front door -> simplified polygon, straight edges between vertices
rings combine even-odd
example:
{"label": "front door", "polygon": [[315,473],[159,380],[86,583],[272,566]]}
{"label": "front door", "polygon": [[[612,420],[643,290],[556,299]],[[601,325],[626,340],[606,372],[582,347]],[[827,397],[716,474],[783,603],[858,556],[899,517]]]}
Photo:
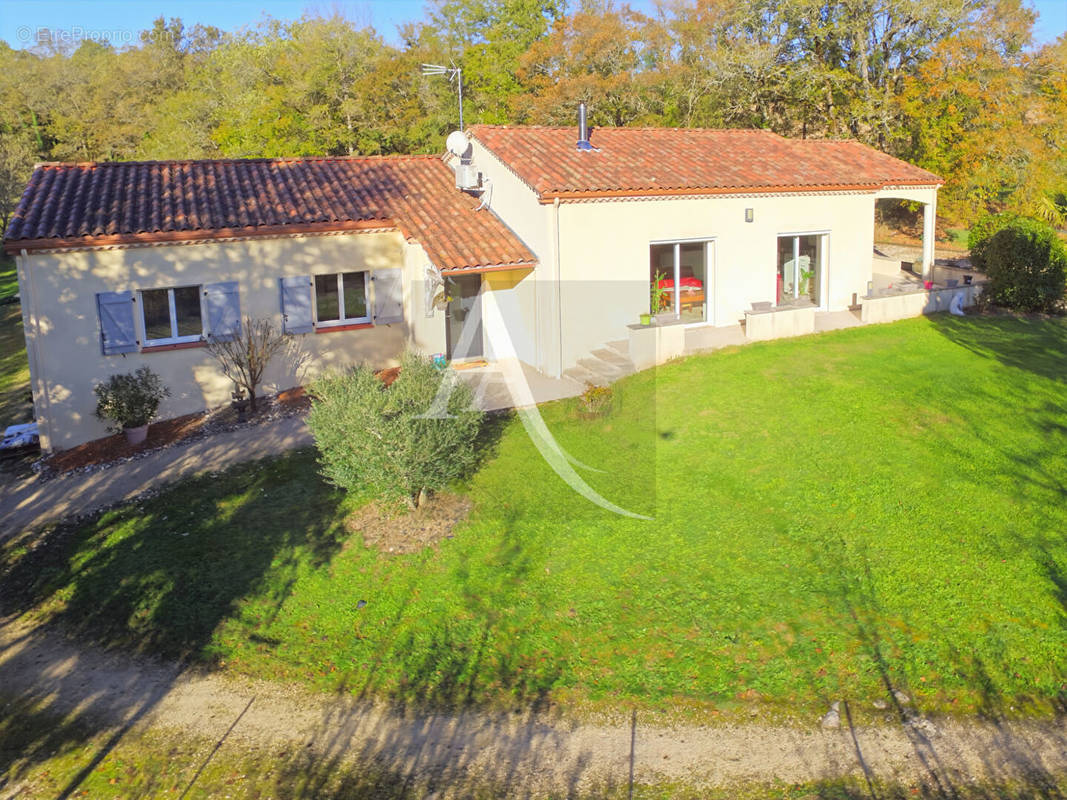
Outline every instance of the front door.
{"label": "front door", "polygon": [[[447,356],[449,360],[477,359],[483,357],[483,331],[481,315],[480,296],[481,276],[477,275],[446,277],[446,288],[449,298],[446,311],[447,343]],[[463,331],[468,319],[472,320],[473,330]]]}

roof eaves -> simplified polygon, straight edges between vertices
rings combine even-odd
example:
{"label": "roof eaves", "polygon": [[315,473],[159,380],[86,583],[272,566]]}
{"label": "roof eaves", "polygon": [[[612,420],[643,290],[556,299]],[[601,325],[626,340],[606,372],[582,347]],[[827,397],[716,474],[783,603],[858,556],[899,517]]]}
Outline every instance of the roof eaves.
{"label": "roof eaves", "polygon": [[441,275],[466,274],[478,274],[488,272],[506,271],[518,269],[531,269],[537,266],[539,262],[536,260],[523,260],[511,262],[496,264],[446,267],[441,270]]}
{"label": "roof eaves", "polygon": [[[655,198],[761,194],[816,194],[826,192],[873,192],[883,188],[883,183],[805,185],[709,187],[681,187],[666,189],[648,189],[558,190],[545,191],[540,197],[540,204],[552,204],[557,198],[561,201],[596,199]],[[917,182],[925,185],[929,182]]]}
{"label": "roof eaves", "polygon": [[207,230],[157,231],[135,233],[28,239],[4,239],[3,249],[6,254],[16,254],[22,251],[95,249],[120,246],[167,244],[178,244],[252,238],[268,236],[297,236],[304,234],[355,232],[399,228],[393,219],[381,219],[316,223],[295,223],[291,224]]}

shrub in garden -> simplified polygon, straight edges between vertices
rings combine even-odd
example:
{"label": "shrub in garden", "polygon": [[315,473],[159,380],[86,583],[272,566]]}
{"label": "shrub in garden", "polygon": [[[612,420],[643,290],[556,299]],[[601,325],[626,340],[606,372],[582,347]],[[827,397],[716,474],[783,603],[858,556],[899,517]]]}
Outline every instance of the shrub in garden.
{"label": "shrub in garden", "polygon": [[114,423],[108,429],[118,432],[126,428],[135,428],[149,424],[156,415],[162,399],[170,394],[169,390],[162,382],[160,378],[145,365],[132,374],[113,375],[105,382],[96,386],[94,392],[98,401],[95,415],[103,421],[110,421]]}
{"label": "shrub in garden", "polygon": [[977,231],[972,230],[970,240],[972,264],[988,276],[989,282],[985,290],[986,299],[992,303],[1023,311],[1055,311],[1062,303],[1067,282],[1067,251],[1053,229],[1045,223],[1025,218],[1002,216],[981,221]]}
{"label": "shrub in garden", "polygon": [[1017,214],[1010,212],[1003,212],[994,214],[988,214],[980,218],[972,224],[968,232],[968,248],[972,265],[977,269],[982,269],[986,247],[989,240],[994,234],[1011,223],[1020,218]]}
{"label": "shrub in garden", "polygon": [[223,374],[247,394],[250,411],[253,415],[257,411],[256,390],[268,365],[277,352],[291,345],[291,337],[287,337],[270,319],[255,319],[247,316],[238,333],[229,337],[208,339],[207,351],[218,363]]}
{"label": "shrub in garden", "polygon": [[614,395],[613,389],[609,386],[601,386],[589,384],[580,397],[582,409],[590,416],[600,416],[607,413],[613,403]]}
{"label": "shrub in garden", "polygon": [[[409,352],[402,357],[399,373],[388,388],[368,367],[358,367],[345,372],[324,374],[307,387],[313,404],[307,421],[319,450],[323,473],[333,484],[346,489],[369,489],[382,499],[403,499],[414,509],[427,493],[439,490],[469,472],[476,462],[476,441],[484,415],[473,407],[472,391],[450,371],[437,369],[428,358]],[[446,391],[439,392],[444,381]]]}

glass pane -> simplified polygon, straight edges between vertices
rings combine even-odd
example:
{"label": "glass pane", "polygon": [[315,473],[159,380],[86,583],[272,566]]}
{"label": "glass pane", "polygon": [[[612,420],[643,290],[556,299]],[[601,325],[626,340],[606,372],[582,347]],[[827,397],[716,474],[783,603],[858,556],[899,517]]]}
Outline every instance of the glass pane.
{"label": "glass pane", "polygon": [[167,339],[172,337],[169,304],[168,289],[142,291],[141,296],[144,315],[146,340],[161,339]]}
{"label": "glass pane", "polygon": [[800,293],[802,297],[806,297],[813,303],[818,304],[820,295],[821,269],[821,248],[822,236],[818,235],[799,236],[799,248],[800,256],[799,263],[801,276],[800,285]]}
{"label": "glass pane", "polygon": [[674,245],[650,245],[650,310],[653,315],[662,312],[668,312],[673,311],[674,257]]}
{"label": "glass pane", "polygon": [[340,315],[338,297],[337,276],[333,274],[329,275],[315,275],[316,308],[319,322],[340,320]]}
{"label": "glass pane", "polygon": [[821,294],[821,261],[822,235],[805,235],[801,236],[778,237],[778,305],[814,303],[818,305]]}
{"label": "glass pane", "polygon": [[342,275],[344,295],[344,311],[346,319],[368,319],[366,296],[366,289],[365,272],[349,272]]}
{"label": "glass pane", "polygon": [[683,243],[680,248],[680,276],[679,299],[681,318],[687,322],[699,322],[704,321],[705,298],[706,294],[705,269],[705,243]]}
{"label": "glass pane", "polygon": [[786,305],[794,300],[794,237],[778,237],[778,256],[776,305]]}
{"label": "glass pane", "polygon": [[483,336],[483,327],[480,312],[475,317],[474,310],[481,300],[479,292],[481,285],[480,275],[446,278],[446,288],[449,298],[446,315],[447,353],[449,359],[461,359],[480,358],[484,355]]}
{"label": "glass pane", "polygon": [[198,336],[202,334],[203,330],[199,292],[199,288],[194,286],[177,288],[173,290],[177,320],[178,336]]}

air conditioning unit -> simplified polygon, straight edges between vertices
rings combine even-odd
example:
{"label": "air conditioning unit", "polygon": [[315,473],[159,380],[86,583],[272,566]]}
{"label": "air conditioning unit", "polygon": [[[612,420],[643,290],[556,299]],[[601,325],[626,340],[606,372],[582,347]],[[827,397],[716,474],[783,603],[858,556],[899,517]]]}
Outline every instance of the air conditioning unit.
{"label": "air conditioning unit", "polygon": [[461,164],[455,165],[455,184],[458,189],[468,191],[481,189],[481,173],[471,164]]}

